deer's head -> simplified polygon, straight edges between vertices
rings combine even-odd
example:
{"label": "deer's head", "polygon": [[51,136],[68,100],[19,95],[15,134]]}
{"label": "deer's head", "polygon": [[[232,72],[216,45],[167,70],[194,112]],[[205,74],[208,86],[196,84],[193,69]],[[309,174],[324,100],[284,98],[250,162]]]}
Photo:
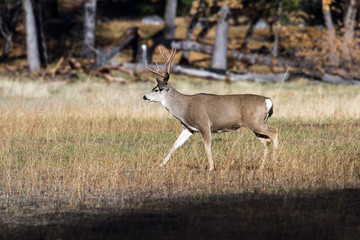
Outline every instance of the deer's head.
{"label": "deer's head", "polygon": [[156,102],[160,102],[165,101],[166,98],[170,88],[168,84],[168,82],[170,75],[170,71],[171,63],[176,53],[176,49],[172,49],[172,50],[169,56],[167,52],[168,51],[162,51],[160,47],[159,46],[159,50],[162,57],[164,61],[164,69],[162,72],[160,69],[155,59],[154,61],[156,65],[157,69],[153,69],[148,66],[147,62],[145,62],[146,64],[147,69],[151,72],[163,78],[162,80],[156,78],[157,84],[150,92],[143,96],[143,100],[147,101]]}

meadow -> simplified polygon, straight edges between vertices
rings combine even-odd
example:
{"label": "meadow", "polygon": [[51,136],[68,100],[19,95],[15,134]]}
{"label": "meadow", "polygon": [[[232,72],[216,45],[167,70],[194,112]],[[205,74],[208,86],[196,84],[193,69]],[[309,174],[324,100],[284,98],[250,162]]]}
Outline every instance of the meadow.
{"label": "meadow", "polygon": [[[216,172],[209,172],[205,150],[200,137],[197,133],[177,150],[164,169],[158,167],[181,131],[181,125],[160,104],[148,103],[142,100],[142,96],[154,87],[154,83],[147,81],[124,85],[106,84],[98,80],[89,79],[73,83],[29,81],[2,79],[0,83],[0,221],[8,223],[43,214],[86,210],[95,212],[107,209],[119,211],[139,208],[150,205],[155,209],[166,207],[165,202],[184,199],[194,202],[207,198],[244,194],[258,194],[264,196],[291,196],[298,193],[315,193],[323,191],[358,189],[360,185],[360,86],[311,85],[304,80],[284,83],[279,92],[280,84],[268,84],[244,82],[228,83],[200,80],[175,75],[170,83],[182,93],[210,92],[219,94],[248,93],[262,94],[271,97],[274,102],[274,114],[268,123],[280,130],[280,144],[278,160],[269,159],[264,170],[259,170],[263,149],[262,145],[250,130],[243,129],[230,133],[213,134],[212,150],[216,168]],[[32,218],[33,223],[42,219]]]}

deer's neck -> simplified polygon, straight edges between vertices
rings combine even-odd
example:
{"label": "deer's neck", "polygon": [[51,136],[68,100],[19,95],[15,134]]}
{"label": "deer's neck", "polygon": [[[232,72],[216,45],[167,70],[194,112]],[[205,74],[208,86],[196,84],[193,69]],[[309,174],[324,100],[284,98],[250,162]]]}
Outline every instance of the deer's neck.
{"label": "deer's neck", "polygon": [[164,107],[176,118],[183,122],[184,121],[183,117],[185,114],[186,109],[188,101],[188,96],[181,93],[174,89],[175,88],[170,87],[169,92],[167,98],[162,101],[161,102]]}

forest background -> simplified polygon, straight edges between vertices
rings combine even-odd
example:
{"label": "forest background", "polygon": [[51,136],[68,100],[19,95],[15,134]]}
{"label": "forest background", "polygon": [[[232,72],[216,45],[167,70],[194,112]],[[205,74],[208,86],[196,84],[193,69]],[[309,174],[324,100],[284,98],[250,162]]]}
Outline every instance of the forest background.
{"label": "forest background", "polygon": [[[129,62],[143,64],[145,58],[150,62],[157,46],[162,45],[170,49],[174,47],[183,52],[177,62],[182,66],[173,70],[177,73],[216,79],[274,81],[278,81],[282,78],[278,76],[267,77],[244,75],[245,72],[258,73],[275,73],[284,72],[289,65],[293,67],[293,75],[334,83],[357,84],[359,78],[358,54],[359,6],[358,1],[343,1],[319,0],[315,1],[299,0],[216,1],[208,0],[191,1],[187,0],[117,1],[83,1],[51,0],[47,1],[33,0],[26,1],[14,0],[7,0],[0,2],[0,46],[3,50],[0,62],[2,74],[10,75],[21,71],[24,67],[32,72],[40,73],[42,78],[53,78],[57,75],[67,78],[78,77],[78,70],[87,74],[93,74],[109,81],[119,80],[112,71],[122,71],[136,80],[136,75],[144,69],[124,63]],[[114,61],[110,61],[119,52],[126,53],[127,58]],[[149,16],[155,16],[155,20],[149,20]]]}

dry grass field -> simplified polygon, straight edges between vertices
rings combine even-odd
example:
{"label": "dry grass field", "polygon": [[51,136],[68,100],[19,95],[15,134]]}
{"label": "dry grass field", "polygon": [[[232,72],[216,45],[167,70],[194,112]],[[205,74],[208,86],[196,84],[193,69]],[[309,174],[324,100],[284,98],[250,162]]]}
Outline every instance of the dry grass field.
{"label": "dry grass field", "polygon": [[[217,171],[209,173],[205,151],[200,137],[197,133],[176,152],[165,168],[159,170],[159,165],[170,149],[181,130],[180,124],[159,104],[144,102],[141,97],[155,86],[149,82],[124,85],[106,84],[91,80],[67,84],[55,82],[51,83],[1,79],[0,87],[0,221],[5,224],[30,219],[35,224],[41,224],[42,220],[34,217],[43,214],[85,210],[95,212],[107,209],[119,211],[131,209],[139,209],[150,204],[184,199],[195,202],[215,196],[237,196],[251,194],[258,196],[292,196],[298,192],[315,193],[323,191],[337,191],[360,188],[360,86],[307,85],[304,81],[284,83],[278,96],[279,84],[266,84],[242,82],[230,84],[173,76],[171,84],[184,93],[208,92],[220,94],[241,93],[256,93],[271,97],[275,104],[273,117],[269,120],[269,124],[280,129],[280,143],[279,158],[276,162],[270,159],[264,171],[258,170],[263,152],[263,146],[249,130],[241,129],[234,133],[214,134],[212,150]],[[159,204],[151,209],[166,208],[166,204]]]}

